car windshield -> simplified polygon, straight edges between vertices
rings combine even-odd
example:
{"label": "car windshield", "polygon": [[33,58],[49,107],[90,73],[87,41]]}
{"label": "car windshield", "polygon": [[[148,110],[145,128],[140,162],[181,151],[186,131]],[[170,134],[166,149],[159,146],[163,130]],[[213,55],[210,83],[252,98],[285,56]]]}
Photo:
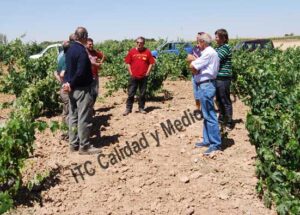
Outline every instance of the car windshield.
{"label": "car windshield", "polygon": [[172,44],[171,43],[167,43],[163,45],[159,50],[168,50],[172,49]]}

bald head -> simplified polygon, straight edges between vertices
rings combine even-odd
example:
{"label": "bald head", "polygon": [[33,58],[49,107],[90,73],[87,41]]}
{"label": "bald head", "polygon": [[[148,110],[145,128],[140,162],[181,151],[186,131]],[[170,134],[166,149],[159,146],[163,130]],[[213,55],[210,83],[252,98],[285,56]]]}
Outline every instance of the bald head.
{"label": "bald head", "polygon": [[77,40],[80,42],[86,43],[84,42],[86,42],[88,37],[88,33],[86,29],[87,28],[82,27],[78,27],[75,32],[76,41]]}

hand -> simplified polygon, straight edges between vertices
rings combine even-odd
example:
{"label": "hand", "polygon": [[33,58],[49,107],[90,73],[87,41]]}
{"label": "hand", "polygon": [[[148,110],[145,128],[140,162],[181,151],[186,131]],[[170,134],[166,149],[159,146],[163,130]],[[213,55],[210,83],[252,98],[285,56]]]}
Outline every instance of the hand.
{"label": "hand", "polygon": [[187,62],[189,63],[195,60],[197,58],[193,55],[189,54],[188,55],[186,59]]}
{"label": "hand", "polygon": [[62,70],[59,75],[60,81],[62,84],[64,79],[65,70]]}
{"label": "hand", "polygon": [[191,71],[193,75],[195,75],[199,73],[192,65],[191,63],[189,66],[189,68]]}

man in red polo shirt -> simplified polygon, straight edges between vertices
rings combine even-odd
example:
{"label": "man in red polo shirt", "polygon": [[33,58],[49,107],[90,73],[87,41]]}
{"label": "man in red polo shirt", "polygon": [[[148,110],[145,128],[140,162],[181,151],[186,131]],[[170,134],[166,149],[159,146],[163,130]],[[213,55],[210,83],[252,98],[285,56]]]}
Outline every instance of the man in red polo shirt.
{"label": "man in red polo shirt", "polygon": [[128,98],[126,104],[126,111],[122,114],[125,116],[132,112],[133,103],[134,101],[134,97],[138,87],[140,93],[138,105],[139,105],[139,112],[144,114],[146,113],[145,109],[145,95],[147,87],[147,79],[150,73],[152,66],[155,62],[155,60],[152,55],[149,49],[144,47],[145,43],[145,37],[137,37],[136,42],[137,46],[129,51],[125,58],[125,62],[127,65],[128,71],[130,75],[128,90]]}

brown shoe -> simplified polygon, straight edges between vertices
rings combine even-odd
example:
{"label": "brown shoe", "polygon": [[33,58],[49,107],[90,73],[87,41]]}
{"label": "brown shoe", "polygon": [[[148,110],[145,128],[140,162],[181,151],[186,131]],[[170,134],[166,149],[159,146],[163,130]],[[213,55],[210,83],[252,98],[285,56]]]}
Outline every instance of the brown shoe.
{"label": "brown shoe", "polygon": [[88,155],[97,154],[101,152],[101,149],[97,148],[94,147],[94,146],[90,146],[88,147],[80,148],[79,150],[79,154],[82,155]]}

